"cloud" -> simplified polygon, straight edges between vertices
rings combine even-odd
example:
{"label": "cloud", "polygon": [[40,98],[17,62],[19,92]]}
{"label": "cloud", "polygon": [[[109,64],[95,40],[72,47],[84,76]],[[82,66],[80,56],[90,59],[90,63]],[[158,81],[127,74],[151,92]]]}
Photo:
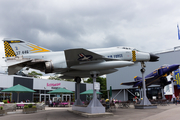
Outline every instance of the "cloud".
{"label": "cloud", "polygon": [[[153,0],[149,1],[139,0],[134,1],[132,0],[125,1],[119,0],[99,0],[95,1],[89,0],[75,0],[77,1],[69,0],[52,0],[54,1],[46,0],[28,0],[30,1],[18,0],[14,1],[10,0],[2,0],[0,3],[0,16],[1,14],[0,23],[1,24],[0,31],[0,38],[5,38],[9,37],[14,38],[19,38],[49,49],[54,51],[58,51],[73,48],[100,48],[118,46],[130,46],[145,51],[151,52],[176,47],[179,43],[177,36],[177,24],[180,20],[179,12],[180,12],[178,0],[165,0],[167,1],[159,0]],[[0,55],[5,56],[1,49]],[[4,46],[2,42],[0,46]]]}

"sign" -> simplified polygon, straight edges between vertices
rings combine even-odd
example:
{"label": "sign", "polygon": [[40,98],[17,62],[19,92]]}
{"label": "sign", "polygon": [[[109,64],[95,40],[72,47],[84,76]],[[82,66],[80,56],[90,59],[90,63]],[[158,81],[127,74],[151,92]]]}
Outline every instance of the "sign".
{"label": "sign", "polygon": [[51,89],[59,89],[61,87],[51,87]]}
{"label": "sign", "polygon": [[180,70],[178,69],[174,71],[174,75],[177,86],[178,89],[180,89]]}
{"label": "sign", "polygon": [[60,83],[47,83],[47,87],[53,87],[60,86],[62,84]]}
{"label": "sign", "polygon": [[98,82],[94,82],[94,89],[99,90],[100,90],[100,86]]}

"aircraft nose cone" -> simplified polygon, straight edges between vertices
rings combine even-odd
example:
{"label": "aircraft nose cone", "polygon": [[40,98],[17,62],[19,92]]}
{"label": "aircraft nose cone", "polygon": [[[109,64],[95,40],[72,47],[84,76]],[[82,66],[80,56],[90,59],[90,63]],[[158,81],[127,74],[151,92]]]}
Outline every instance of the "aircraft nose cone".
{"label": "aircraft nose cone", "polygon": [[179,66],[178,64],[173,64],[175,65],[171,65],[168,67],[172,70],[176,70],[180,67]]}
{"label": "aircraft nose cone", "polygon": [[158,61],[158,59],[159,57],[155,55],[150,53],[150,60],[149,61],[153,62]]}

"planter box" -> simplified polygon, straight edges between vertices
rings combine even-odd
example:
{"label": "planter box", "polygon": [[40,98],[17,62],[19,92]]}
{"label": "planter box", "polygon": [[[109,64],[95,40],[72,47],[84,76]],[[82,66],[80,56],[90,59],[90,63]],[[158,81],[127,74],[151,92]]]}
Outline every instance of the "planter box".
{"label": "planter box", "polygon": [[4,110],[0,110],[0,116],[7,114],[6,113],[6,111]]}
{"label": "planter box", "polygon": [[37,108],[24,108],[23,111],[24,114],[34,113],[37,112]]}
{"label": "planter box", "polygon": [[7,112],[12,111],[16,111],[16,104],[14,103],[8,103],[3,105],[3,110],[6,110]]}

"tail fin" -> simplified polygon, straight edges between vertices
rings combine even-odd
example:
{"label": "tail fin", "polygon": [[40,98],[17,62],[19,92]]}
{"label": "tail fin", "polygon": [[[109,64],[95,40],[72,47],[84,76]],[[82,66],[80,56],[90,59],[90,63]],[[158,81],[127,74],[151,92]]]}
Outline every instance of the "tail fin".
{"label": "tail fin", "polygon": [[136,81],[142,80],[142,78],[138,76],[135,76],[134,79]]}
{"label": "tail fin", "polygon": [[49,52],[52,51],[45,48],[40,47],[29,42],[23,40],[17,39],[3,39],[4,43],[5,55],[5,57],[14,57],[20,55],[29,54],[43,52]]}

